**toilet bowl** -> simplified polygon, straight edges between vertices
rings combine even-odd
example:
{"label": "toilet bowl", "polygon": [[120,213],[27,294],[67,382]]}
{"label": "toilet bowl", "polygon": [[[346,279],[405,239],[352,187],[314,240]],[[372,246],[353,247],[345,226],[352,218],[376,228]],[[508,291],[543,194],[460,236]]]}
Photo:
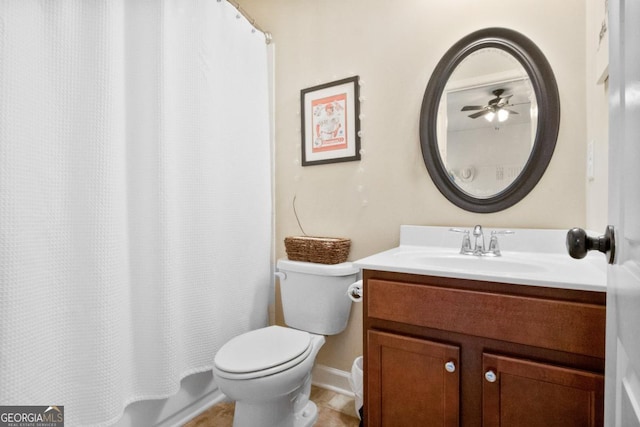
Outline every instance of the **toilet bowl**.
{"label": "toilet bowl", "polygon": [[326,265],[283,260],[278,262],[284,319],[288,327],[272,326],[251,331],[233,338],[222,347],[215,356],[213,372],[215,381],[223,393],[236,402],[233,427],[311,427],[317,419],[317,407],[309,398],[311,386],[311,372],[317,355],[325,340],[324,336],[342,332],[347,324],[351,303],[346,294],[348,286],[355,281],[357,270],[349,263]]}
{"label": "toilet bowl", "polygon": [[[317,418],[317,410],[314,403],[309,400],[311,381],[311,371],[317,354],[325,341],[323,336],[278,326],[271,326],[241,335],[228,342],[216,355],[214,369],[215,381],[225,395],[236,402],[234,418],[234,427],[244,426],[303,427],[312,426]],[[247,357],[236,358],[239,353]]]}

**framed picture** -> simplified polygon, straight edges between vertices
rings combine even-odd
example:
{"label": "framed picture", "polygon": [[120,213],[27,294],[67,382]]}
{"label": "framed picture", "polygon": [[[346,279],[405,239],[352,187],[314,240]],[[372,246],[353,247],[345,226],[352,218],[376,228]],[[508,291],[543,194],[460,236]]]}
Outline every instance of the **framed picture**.
{"label": "framed picture", "polygon": [[302,150],[302,166],[322,164],[360,160],[360,148],[359,91],[358,76],[344,79],[301,90]]}

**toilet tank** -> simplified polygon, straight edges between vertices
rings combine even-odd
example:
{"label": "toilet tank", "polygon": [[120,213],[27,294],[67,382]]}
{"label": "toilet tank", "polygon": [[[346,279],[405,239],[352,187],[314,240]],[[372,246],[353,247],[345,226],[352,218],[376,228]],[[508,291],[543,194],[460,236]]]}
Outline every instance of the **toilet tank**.
{"label": "toilet tank", "polygon": [[280,288],[285,324],[290,327],[321,335],[333,335],[342,332],[346,327],[350,312],[352,302],[347,295],[347,288],[356,281],[356,277],[359,270],[349,262],[331,265],[296,261],[282,259],[277,262],[278,271],[285,274],[280,279]]}

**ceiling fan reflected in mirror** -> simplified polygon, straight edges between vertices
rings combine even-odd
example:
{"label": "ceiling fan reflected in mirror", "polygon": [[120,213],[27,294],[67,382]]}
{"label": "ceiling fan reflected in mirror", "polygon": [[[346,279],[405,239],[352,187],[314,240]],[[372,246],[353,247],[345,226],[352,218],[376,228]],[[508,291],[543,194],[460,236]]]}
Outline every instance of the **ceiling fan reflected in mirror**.
{"label": "ceiling fan reflected in mirror", "polygon": [[514,94],[504,95],[504,89],[497,89],[492,92],[495,98],[489,100],[487,104],[483,106],[471,105],[464,106],[460,111],[470,111],[481,110],[469,115],[470,118],[475,119],[483,116],[489,122],[493,121],[496,116],[499,122],[503,122],[507,120],[510,114],[520,114],[517,112],[506,108],[515,105],[513,104],[509,104],[509,100]]}

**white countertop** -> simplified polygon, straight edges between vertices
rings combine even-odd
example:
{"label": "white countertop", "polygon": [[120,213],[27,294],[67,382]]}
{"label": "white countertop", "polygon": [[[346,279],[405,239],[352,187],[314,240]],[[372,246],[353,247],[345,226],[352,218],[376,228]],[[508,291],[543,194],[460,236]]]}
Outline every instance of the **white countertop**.
{"label": "white countertop", "polygon": [[[400,246],[356,261],[354,265],[359,268],[364,269],[497,282],[525,285],[604,292],[606,291],[606,263],[604,254],[591,251],[583,260],[577,260],[570,257],[565,249],[566,230],[511,229],[515,234],[498,236],[502,257],[481,257],[459,254],[463,234],[451,232],[449,227],[414,226],[402,225],[400,232]],[[484,231],[486,248],[489,244],[490,234],[493,229],[487,227]]]}

